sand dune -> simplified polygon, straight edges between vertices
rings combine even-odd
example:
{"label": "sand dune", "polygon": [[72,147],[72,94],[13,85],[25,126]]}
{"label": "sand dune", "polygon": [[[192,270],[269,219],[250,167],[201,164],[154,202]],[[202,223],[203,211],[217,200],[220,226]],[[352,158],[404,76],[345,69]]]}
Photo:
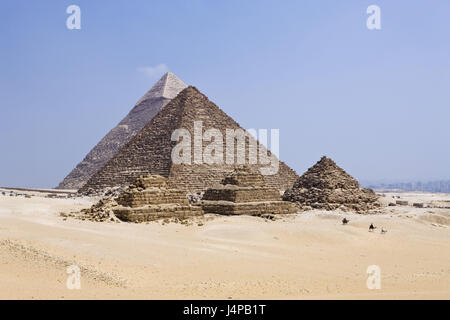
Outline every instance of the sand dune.
{"label": "sand dune", "polygon": [[[401,207],[388,207],[383,214],[371,215],[317,211],[282,217],[274,221],[248,216],[220,216],[210,215],[192,220],[192,225],[155,222],[147,224],[99,223],[60,217],[59,212],[89,207],[93,200],[85,199],[50,199],[35,195],[31,198],[0,196],[0,299],[113,299],[117,298],[158,299],[164,298],[181,299],[345,299],[450,298],[450,209]],[[66,286],[66,266],[75,264],[81,268],[81,290],[68,290]],[[369,290],[366,286],[368,265],[378,265],[381,269],[381,290]],[[401,194],[402,199],[429,203],[450,200],[449,195]],[[367,232],[370,222],[378,227],[374,233]],[[351,221],[348,225],[341,225],[344,216]],[[390,202],[393,195],[387,194],[383,201]],[[379,233],[382,226],[389,231],[385,234]]]}

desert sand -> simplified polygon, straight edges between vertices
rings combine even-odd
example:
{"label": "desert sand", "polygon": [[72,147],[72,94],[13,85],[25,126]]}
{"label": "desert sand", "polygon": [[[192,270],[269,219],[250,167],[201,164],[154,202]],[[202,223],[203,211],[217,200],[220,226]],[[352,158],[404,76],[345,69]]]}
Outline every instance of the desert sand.
{"label": "desert sand", "polygon": [[[382,199],[385,203],[395,201],[397,195],[403,200],[428,203],[434,208],[386,207],[383,213],[367,215],[339,212],[314,211],[279,217],[275,221],[249,216],[225,216],[209,215],[191,220],[189,224],[154,222],[144,224],[94,222],[62,217],[60,213],[89,207],[96,199],[83,198],[51,199],[35,193],[31,198],[0,196],[0,299],[450,299],[450,194],[386,194]],[[70,290],[66,288],[67,266],[76,264],[81,268],[81,290]],[[381,270],[381,290],[368,290],[366,268],[371,265],[378,265]],[[367,232],[371,222],[378,227],[374,232]],[[342,225],[343,216],[350,220],[349,225]],[[389,231],[384,234],[380,232],[382,226]]]}

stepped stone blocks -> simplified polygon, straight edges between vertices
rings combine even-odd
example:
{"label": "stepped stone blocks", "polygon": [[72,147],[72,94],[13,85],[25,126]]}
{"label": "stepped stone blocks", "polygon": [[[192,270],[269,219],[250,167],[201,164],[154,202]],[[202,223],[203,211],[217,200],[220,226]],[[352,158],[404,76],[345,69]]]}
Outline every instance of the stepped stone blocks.
{"label": "stepped stone blocks", "polygon": [[222,184],[206,190],[200,205],[205,213],[213,213],[227,215],[256,215],[289,214],[297,212],[296,206],[289,202],[282,201],[279,190],[265,186],[263,177],[259,174],[252,173],[248,170],[238,169],[232,174],[222,180]]}
{"label": "stepped stone blocks", "polygon": [[62,189],[79,189],[100,169],[128,142],[173,98],[187,86],[173,74],[169,72],[162,77],[136,104],[126,117],[99,142],[59,185],[57,188]]}
{"label": "stepped stone blocks", "polygon": [[123,221],[138,222],[150,221],[162,218],[169,218],[173,217],[184,218],[192,216],[202,215],[203,213],[200,207],[190,205],[185,192],[181,190],[168,188],[167,179],[161,176],[143,176],[139,178],[126,190],[116,199],[118,205],[112,209],[115,216]]}
{"label": "stepped stone blocks", "polygon": [[[243,129],[231,118],[194,87],[188,87],[169,103],[129,142],[101,169],[93,175],[89,181],[78,191],[81,193],[98,192],[110,187],[125,186],[131,183],[141,175],[159,175],[167,178],[169,186],[189,192],[201,192],[219,183],[237,168],[244,165],[248,166],[252,172],[258,173],[260,168],[269,166],[260,163],[254,164],[249,163],[249,146],[255,144],[268,151],[252,137],[247,137],[242,145],[235,140],[226,141],[227,130]],[[201,155],[210,142],[195,145],[194,121],[202,121],[201,135],[210,128],[218,129],[224,138],[223,145],[224,151],[232,142],[235,158],[242,149],[246,150],[244,163],[222,164],[193,163],[195,158],[193,145],[198,147]],[[172,161],[172,151],[178,142],[171,140],[172,134],[177,129],[185,129],[191,134],[191,164],[177,164]],[[294,182],[298,179],[298,175],[283,162],[279,162],[279,169],[276,174],[264,176],[262,179],[267,186],[280,190],[284,190],[292,186]],[[266,153],[271,156],[270,152]]]}
{"label": "stepped stone blocks", "polygon": [[341,209],[345,211],[350,210],[358,212],[366,212],[366,211],[379,208],[381,205],[378,201],[378,196],[370,189],[361,188],[358,182],[341,168],[332,160],[326,157],[322,157],[315,165],[307,170],[295,183],[291,189],[286,190],[282,198],[287,201],[297,202],[301,205],[318,209],[330,210]]}

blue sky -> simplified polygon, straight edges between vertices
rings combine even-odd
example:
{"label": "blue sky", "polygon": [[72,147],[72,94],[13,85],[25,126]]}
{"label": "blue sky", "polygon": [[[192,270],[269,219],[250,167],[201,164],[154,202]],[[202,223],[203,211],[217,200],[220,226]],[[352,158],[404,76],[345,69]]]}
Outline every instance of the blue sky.
{"label": "blue sky", "polygon": [[[245,128],[280,128],[280,158],[301,174],[323,155],[328,155],[351,174],[362,180],[450,179],[450,18],[450,2],[446,0],[422,1],[336,0],[284,1],[247,0],[131,1],[44,1],[2,0],[0,10],[0,186],[55,187],[101,138],[124,117],[137,101],[162,74],[149,75],[141,70],[163,64],[187,84],[194,85]],[[366,29],[366,8],[372,4],[380,5],[382,30]],[[81,30],[68,30],[66,9],[71,3],[81,7]]]}

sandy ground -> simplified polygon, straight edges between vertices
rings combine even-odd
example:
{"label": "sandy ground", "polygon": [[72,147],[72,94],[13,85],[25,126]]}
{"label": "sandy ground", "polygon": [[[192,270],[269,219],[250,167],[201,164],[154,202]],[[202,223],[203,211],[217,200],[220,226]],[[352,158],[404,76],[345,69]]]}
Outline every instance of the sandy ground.
{"label": "sandy ground", "polygon": [[[61,217],[58,213],[91,206],[92,199],[51,199],[36,195],[31,198],[4,196],[0,195],[0,299],[255,299],[450,299],[450,208],[450,195],[422,194],[398,194],[401,198],[414,202],[423,202],[440,208],[388,207],[383,214],[371,215],[315,211],[283,217],[275,221],[246,216],[229,217],[212,215],[194,220],[192,225],[152,223],[146,224],[112,223],[98,223]],[[65,269],[70,265],[78,265],[81,270],[81,290],[68,290],[66,283],[68,276]],[[381,290],[369,290],[366,285],[367,269],[371,265],[378,265],[381,271]],[[385,194],[383,202],[395,201],[392,194]],[[375,232],[367,232],[370,222],[378,227]],[[341,225],[344,216],[351,221],[348,225]],[[379,233],[382,226],[389,231],[385,234]]]}

